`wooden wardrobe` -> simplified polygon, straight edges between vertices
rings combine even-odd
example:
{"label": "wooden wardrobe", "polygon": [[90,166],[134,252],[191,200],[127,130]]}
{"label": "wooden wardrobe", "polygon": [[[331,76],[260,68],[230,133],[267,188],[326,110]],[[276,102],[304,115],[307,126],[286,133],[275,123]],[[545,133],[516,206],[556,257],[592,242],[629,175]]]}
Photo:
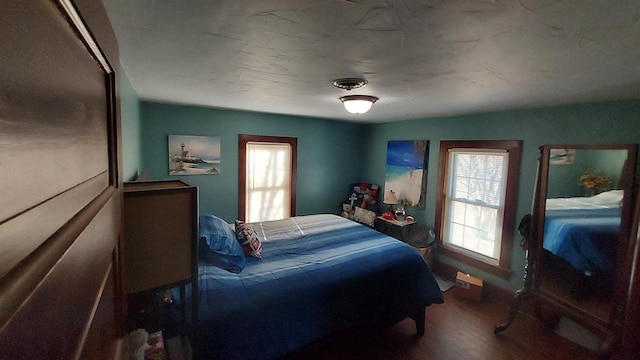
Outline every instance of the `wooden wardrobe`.
{"label": "wooden wardrobe", "polygon": [[117,43],[102,2],[94,0],[10,0],[0,4],[0,132],[0,359],[113,359],[118,357],[123,328],[118,268],[118,242],[121,235],[122,181],[117,83],[119,62]]}

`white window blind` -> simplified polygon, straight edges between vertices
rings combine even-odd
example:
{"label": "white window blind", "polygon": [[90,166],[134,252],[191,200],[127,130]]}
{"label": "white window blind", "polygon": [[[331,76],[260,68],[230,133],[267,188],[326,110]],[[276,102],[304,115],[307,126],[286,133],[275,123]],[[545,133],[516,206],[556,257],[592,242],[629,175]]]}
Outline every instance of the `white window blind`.
{"label": "white window blind", "polygon": [[248,142],[246,146],[247,167],[246,202],[246,221],[251,222],[264,221],[282,219],[288,217],[290,213],[291,175],[291,145],[284,143]]}
{"label": "white window blind", "polygon": [[449,155],[448,182],[446,190],[445,226],[444,239],[447,244],[462,249],[471,255],[494,264],[498,264],[500,256],[501,238],[501,232],[504,214],[508,160],[508,153],[504,151],[473,149],[449,149]]}

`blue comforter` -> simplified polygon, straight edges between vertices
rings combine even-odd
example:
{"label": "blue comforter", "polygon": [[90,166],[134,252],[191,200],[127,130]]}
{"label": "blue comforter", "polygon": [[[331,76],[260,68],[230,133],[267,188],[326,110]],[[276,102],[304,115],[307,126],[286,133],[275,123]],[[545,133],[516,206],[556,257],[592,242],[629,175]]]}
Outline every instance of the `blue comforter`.
{"label": "blue comforter", "polygon": [[612,271],[614,267],[616,246],[618,242],[620,223],[620,208],[611,208],[609,209],[567,210],[547,210],[545,216],[545,223],[543,247],[555,255],[561,257],[578,270],[589,273],[607,273]]}
{"label": "blue comforter", "polygon": [[248,257],[246,267],[237,275],[201,262],[199,272],[200,318],[194,334],[199,356],[210,359],[267,359],[281,356],[332,333],[349,329],[388,326],[434,303],[443,303],[442,294],[427,264],[416,250],[408,245],[364,226],[335,215],[312,215],[256,224],[255,228],[263,240],[262,259]]}

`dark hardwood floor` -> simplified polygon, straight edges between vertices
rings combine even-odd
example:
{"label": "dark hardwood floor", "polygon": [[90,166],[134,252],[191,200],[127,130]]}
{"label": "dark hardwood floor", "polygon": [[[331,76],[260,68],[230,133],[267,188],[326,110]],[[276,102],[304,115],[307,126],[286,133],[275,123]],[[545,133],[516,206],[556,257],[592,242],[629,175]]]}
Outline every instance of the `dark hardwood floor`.
{"label": "dark hardwood floor", "polygon": [[576,359],[587,360],[596,359],[596,354],[557,335],[535,318],[522,314],[517,317],[512,326],[500,336],[493,335],[493,327],[497,324],[505,321],[509,306],[495,303],[474,303],[457,297],[449,290],[445,295],[445,304],[429,306],[426,313],[426,329],[424,337],[419,338],[415,336],[415,324],[411,319],[407,319],[382,332],[367,334],[342,334],[311,345],[285,358],[289,360],[328,359],[373,359],[444,360],[489,359],[493,360],[510,359],[542,359],[546,360],[565,359]]}
{"label": "dark hardwood floor", "polygon": [[[387,330],[368,333],[345,333],[317,342],[298,351],[281,360],[338,360],[343,359],[356,360],[365,359],[369,360],[390,359],[423,360],[559,360],[564,359],[597,360],[596,354],[556,334],[537,319],[522,313],[517,317],[509,329],[499,336],[493,334],[494,325],[505,322],[510,305],[487,302],[477,303],[456,297],[452,289],[444,293],[445,303],[432,305],[426,310],[426,328],[424,337],[416,337],[415,322],[410,319],[405,319]],[[128,324],[129,331],[138,327],[145,328],[151,333],[162,329],[165,340],[183,333],[180,324],[179,310],[175,304],[166,305],[163,301],[163,293],[159,292],[148,298],[144,298],[138,306],[147,310],[138,312],[131,308],[133,316]],[[155,307],[155,311],[146,311]]]}

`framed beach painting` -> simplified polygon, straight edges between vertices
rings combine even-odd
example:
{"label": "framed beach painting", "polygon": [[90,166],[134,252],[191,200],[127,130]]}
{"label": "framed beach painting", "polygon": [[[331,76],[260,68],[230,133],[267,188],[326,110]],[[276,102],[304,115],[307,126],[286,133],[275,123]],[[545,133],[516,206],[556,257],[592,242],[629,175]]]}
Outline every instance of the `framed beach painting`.
{"label": "framed beach painting", "polygon": [[399,202],[404,205],[423,209],[425,205],[424,192],[425,194],[429,141],[425,140],[410,140],[408,141],[388,141],[387,148],[386,173],[385,178],[385,193],[391,190],[395,192]]}
{"label": "framed beach painting", "polygon": [[575,160],[576,153],[576,149],[550,149],[550,157],[549,159],[550,165],[566,165],[573,164]]}
{"label": "framed beach painting", "polygon": [[169,157],[169,175],[212,175],[221,173],[221,163],[220,156],[221,152],[220,137],[199,136],[185,135],[169,135],[168,143]]}

